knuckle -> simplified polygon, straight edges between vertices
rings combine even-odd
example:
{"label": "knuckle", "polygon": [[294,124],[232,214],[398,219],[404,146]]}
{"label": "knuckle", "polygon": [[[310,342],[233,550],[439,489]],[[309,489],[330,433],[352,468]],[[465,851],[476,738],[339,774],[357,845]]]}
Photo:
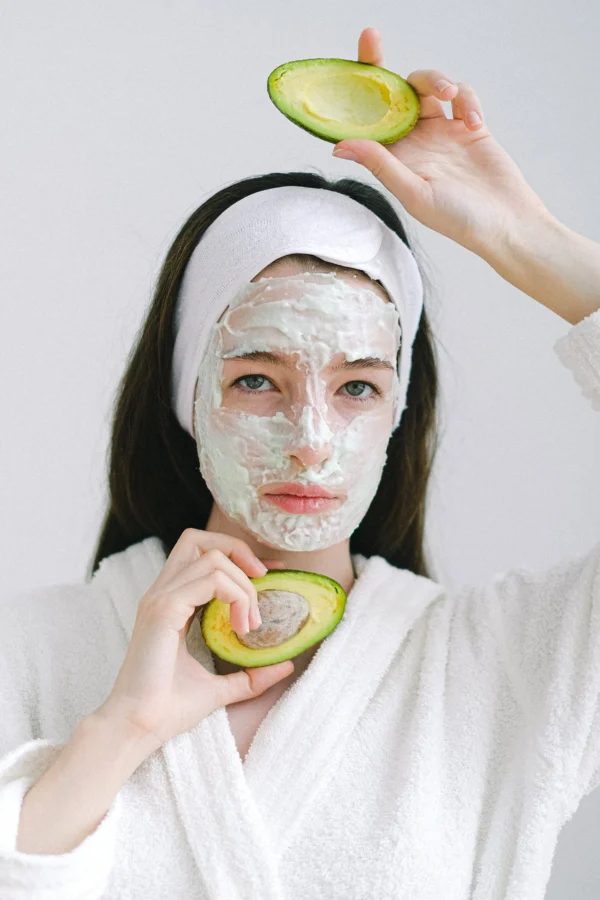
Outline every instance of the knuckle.
{"label": "knuckle", "polygon": [[380,160],[375,160],[370,167],[370,170],[375,177],[379,180],[382,180],[384,173],[384,166]]}
{"label": "knuckle", "polygon": [[212,548],[205,552],[202,556],[212,565],[210,566],[216,567],[222,564],[224,557],[222,551],[217,548]]}
{"label": "knuckle", "polygon": [[223,571],[219,569],[215,569],[212,574],[213,583],[216,590],[223,590],[229,583],[229,579]]}
{"label": "knuckle", "polygon": [[160,596],[154,597],[151,603],[146,608],[147,613],[153,620],[161,620],[167,617],[170,613],[172,609],[172,602],[168,595],[162,594]]}
{"label": "knuckle", "polygon": [[162,594],[162,592],[159,592],[151,588],[151,589],[144,594],[140,601],[138,605],[138,609],[146,610],[152,608],[156,603],[158,599]]}
{"label": "knuckle", "polygon": [[245,551],[250,551],[250,548],[247,542],[240,538],[233,538],[233,542],[237,549]]}
{"label": "knuckle", "polygon": [[162,616],[168,613],[172,607],[171,599],[168,596],[164,595],[158,598],[153,608],[154,613],[159,616]]}

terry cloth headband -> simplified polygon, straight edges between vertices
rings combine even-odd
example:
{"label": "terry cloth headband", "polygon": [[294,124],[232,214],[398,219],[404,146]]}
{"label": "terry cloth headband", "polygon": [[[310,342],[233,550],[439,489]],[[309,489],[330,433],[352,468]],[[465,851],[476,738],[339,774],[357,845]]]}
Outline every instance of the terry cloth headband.
{"label": "terry cloth headband", "polygon": [[423,284],[415,259],[405,243],[370,210],[346,195],[332,190],[297,186],[285,186],[256,192],[231,205],[209,226],[191,255],[182,280],[175,313],[175,340],[172,370],[172,405],[179,423],[194,438],[193,415],[194,393],[199,367],[213,327],[233,297],[265,267],[280,257],[295,253],[314,255],[325,261],[359,270],[382,284],[398,311],[402,336],[399,371],[400,388],[394,427],[398,425],[405,408],[413,345],[423,305]]}

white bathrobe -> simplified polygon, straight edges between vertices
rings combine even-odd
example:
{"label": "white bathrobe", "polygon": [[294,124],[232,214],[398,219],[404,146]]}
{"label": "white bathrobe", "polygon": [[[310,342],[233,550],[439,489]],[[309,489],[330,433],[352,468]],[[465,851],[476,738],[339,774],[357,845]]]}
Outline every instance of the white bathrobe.
{"label": "white bathrobe", "polygon": [[[340,624],[323,642],[306,670],[269,711],[242,763],[223,707],[152,754],[125,783],[99,827],[71,852],[58,855],[24,854],[15,850],[21,804],[25,792],[46,770],[81,718],[93,712],[111,691],[131,636],[139,600],[158,575],[166,558],[159,540],[153,536],[105,560],[91,582],[42,589],[6,599],[0,609],[0,899],[13,900],[393,900],[542,900],[558,835],[584,795],[600,785],[600,545],[541,574],[520,569],[497,577],[488,585],[448,591],[433,581],[393,567],[379,557],[353,557],[359,573]],[[600,310],[569,330],[554,346],[595,409],[600,410]],[[186,639],[191,653],[212,673],[213,664],[196,619]]]}

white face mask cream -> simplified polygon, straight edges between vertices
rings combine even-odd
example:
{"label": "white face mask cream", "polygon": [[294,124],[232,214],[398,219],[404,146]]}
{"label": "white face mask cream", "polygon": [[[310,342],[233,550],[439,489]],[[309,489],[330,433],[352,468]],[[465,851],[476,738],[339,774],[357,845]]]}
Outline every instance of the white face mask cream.
{"label": "white face mask cream", "polygon": [[[334,273],[307,273],[251,282],[239,292],[215,326],[199,369],[194,418],[201,473],[220,508],[264,543],[281,549],[308,551],[329,547],[349,537],[363,518],[377,490],[385,460],[399,389],[396,360],[401,339],[397,308],[363,285],[349,284]],[[284,403],[283,392],[270,394],[284,406],[274,413],[257,415],[222,405],[223,360],[258,351],[287,355],[303,388]],[[375,403],[347,402],[334,402],[328,392],[326,373],[334,357],[352,362],[366,357],[386,361],[394,368],[391,386]],[[278,507],[264,497],[270,484],[287,483],[325,489],[343,501],[315,503],[316,511],[293,513]],[[316,452],[320,462],[306,466],[298,460],[304,447]],[[350,371],[344,375],[344,385],[358,377]]]}

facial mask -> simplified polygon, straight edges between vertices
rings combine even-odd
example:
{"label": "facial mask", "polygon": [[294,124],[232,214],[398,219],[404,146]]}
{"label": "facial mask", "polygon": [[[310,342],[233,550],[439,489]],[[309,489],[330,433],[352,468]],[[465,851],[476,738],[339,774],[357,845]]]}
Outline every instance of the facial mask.
{"label": "facial mask", "polygon": [[[307,551],[329,547],[349,537],[363,518],[378,488],[400,388],[396,366],[401,337],[396,307],[363,285],[349,284],[334,273],[307,273],[250,282],[237,294],[214,329],[199,369],[194,418],[201,473],[220,508],[265,544],[286,550]],[[222,407],[223,359],[259,350],[293,355],[306,388],[303,401],[273,415],[258,415]],[[363,411],[361,402],[331,403],[323,371],[340,350],[347,361],[370,357],[387,360],[394,366],[392,389]],[[257,494],[260,487],[276,482],[292,482],[307,486],[319,486],[346,498],[338,509],[295,514],[278,509]],[[328,459],[305,468],[294,457],[294,449],[327,450]],[[341,382],[372,380],[365,374],[346,371]]]}

